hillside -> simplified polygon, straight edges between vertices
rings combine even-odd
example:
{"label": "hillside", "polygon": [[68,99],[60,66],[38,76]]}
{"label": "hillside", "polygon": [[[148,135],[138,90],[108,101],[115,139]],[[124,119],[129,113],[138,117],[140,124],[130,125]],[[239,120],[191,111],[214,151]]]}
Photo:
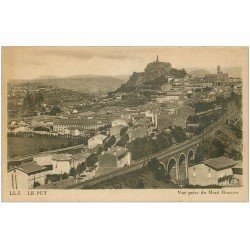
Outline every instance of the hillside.
{"label": "hillside", "polygon": [[171,67],[171,64],[168,62],[162,62],[158,61],[158,57],[157,60],[148,64],[147,65],[144,71],[145,72],[133,72],[128,81],[115,91],[118,92],[131,92],[139,88],[159,89],[160,86],[165,83],[168,82],[168,77],[181,78],[182,78],[187,74],[185,70],[183,69],[179,70]]}
{"label": "hillside", "polygon": [[195,77],[193,78],[197,77],[200,78],[205,76],[206,75],[211,74],[208,70],[202,69],[195,69],[197,70],[192,70],[189,72],[188,72],[190,76]]}
{"label": "hillside", "polygon": [[124,80],[119,79],[115,77],[110,76],[81,75],[77,76],[61,77],[56,77],[54,76],[50,78],[46,78],[46,76],[43,76],[39,78],[30,80],[15,80],[9,81],[15,83],[28,82],[32,84],[33,83],[37,83],[48,84],[59,88],[63,88],[76,91],[93,94],[96,93],[107,93],[111,91],[113,91],[121,86],[124,82]]}

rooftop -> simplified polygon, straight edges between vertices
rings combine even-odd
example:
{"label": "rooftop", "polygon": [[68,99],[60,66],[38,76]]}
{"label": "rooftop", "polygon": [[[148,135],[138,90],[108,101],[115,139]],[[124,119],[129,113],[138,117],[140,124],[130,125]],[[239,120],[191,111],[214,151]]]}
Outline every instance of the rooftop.
{"label": "rooftop", "polygon": [[107,152],[109,153],[116,156],[117,157],[118,157],[122,155],[128,151],[128,149],[124,147],[116,146],[117,147],[113,147],[110,151]]}
{"label": "rooftop", "polygon": [[102,122],[96,119],[60,119],[62,120],[58,120],[54,121],[54,125],[91,125],[95,124],[99,122],[101,123]]}
{"label": "rooftop", "polygon": [[98,134],[94,136],[89,139],[99,139],[103,140],[107,138],[107,136],[102,134]]}
{"label": "rooftop", "polygon": [[206,160],[203,161],[204,164],[218,171],[219,170],[221,170],[235,166],[237,163],[237,162],[229,158],[222,156],[223,157],[214,158]]}
{"label": "rooftop", "polygon": [[16,168],[23,172],[29,175],[32,174],[39,172],[47,171],[49,166],[51,165],[49,165],[43,166],[39,165],[35,162],[30,162],[23,164],[20,166]]}
{"label": "rooftop", "polygon": [[53,155],[51,159],[55,161],[70,161],[72,159],[72,155],[68,154],[57,154]]}

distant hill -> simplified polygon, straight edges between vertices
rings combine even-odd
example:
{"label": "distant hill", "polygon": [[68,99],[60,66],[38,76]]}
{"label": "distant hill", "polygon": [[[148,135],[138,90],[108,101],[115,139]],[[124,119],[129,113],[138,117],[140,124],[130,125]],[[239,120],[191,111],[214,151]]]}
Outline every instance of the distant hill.
{"label": "distant hill", "polygon": [[206,75],[210,74],[210,71],[203,69],[195,69],[197,70],[192,70],[188,72],[190,76],[191,75],[193,77],[199,77],[197,78],[204,77]]}
{"label": "distant hill", "polygon": [[222,68],[222,70],[224,73],[228,73],[229,77],[240,77],[241,79],[242,75],[242,68],[240,67],[228,67],[226,68]]}
{"label": "distant hill", "polygon": [[[208,74],[215,74],[216,72],[216,67],[212,68],[201,69],[193,68],[187,69],[188,74],[191,75],[193,76],[191,77],[203,77]],[[229,77],[242,77],[242,68],[240,67],[225,67],[221,66],[221,71],[224,73],[228,73]]]}
{"label": "distant hill", "polygon": [[30,80],[12,80],[9,82],[16,83],[28,82],[31,83],[37,83],[48,84],[59,88],[63,88],[81,92],[93,94],[96,93],[107,93],[111,91],[113,91],[121,86],[125,81],[121,79],[115,77],[109,76],[84,75],[78,75],[80,76],[57,77],[55,76],[46,78],[46,76],[42,76],[42,77]]}

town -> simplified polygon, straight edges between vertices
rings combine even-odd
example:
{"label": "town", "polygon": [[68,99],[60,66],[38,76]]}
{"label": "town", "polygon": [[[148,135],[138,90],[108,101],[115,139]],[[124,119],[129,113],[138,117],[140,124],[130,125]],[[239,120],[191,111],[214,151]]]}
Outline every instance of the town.
{"label": "town", "polygon": [[242,81],[240,77],[232,77],[227,73],[223,73],[223,66],[217,66],[215,74],[206,74],[200,77],[189,74],[183,69],[179,70],[172,67],[170,63],[161,62],[157,54],[156,60],[147,65],[144,72],[134,72],[126,83],[122,84],[117,90],[106,93],[86,93],[59,87],[49,83],[24,81],[20,83],[12,83],[8,85],[8,170],[9,182],[12,189],[55,188],[55,189],[76,188],[178,188],[241,186],[243,173],[242,158]]}

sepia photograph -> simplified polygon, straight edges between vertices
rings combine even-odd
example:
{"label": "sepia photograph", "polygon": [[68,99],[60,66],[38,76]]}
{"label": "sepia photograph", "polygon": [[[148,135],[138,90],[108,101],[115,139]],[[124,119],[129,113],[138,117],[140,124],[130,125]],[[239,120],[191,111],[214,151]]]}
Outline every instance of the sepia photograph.
{"label": "sepia photograph", "polygon": [[248,102],[248,75],[248,47],[2,47],[3,88],[2,97],[7,105],[3,106],[5,143],[3,145],[3,156],[5,160],[2,168],[4,199],[17,201],[34,200],[53,201],[62,200],[67,201],[94,200],[98,201],[113,200],[159,201],[164,200],[193,201],[198,199],[242,201],[248,199],[248,147],[242,139],[248,135],[244,128],[248,123],[248,114],[243,114],[243,110]]}
{"label": "sepia photograph", "polygon": [[166,249],[175,250],[250,249],[249,232],[250,227],[249,198],[249,46],[250,28],[249,1],[215,1],[184,0],[172,1],[165,0],[147,1],[84,0],[62,1],[2,0],[0,4],[1,129],[0,228],[0,245],[2,249],[29,250],[59,249],[66,250],[82,247],[89,250],[157,250]]}

